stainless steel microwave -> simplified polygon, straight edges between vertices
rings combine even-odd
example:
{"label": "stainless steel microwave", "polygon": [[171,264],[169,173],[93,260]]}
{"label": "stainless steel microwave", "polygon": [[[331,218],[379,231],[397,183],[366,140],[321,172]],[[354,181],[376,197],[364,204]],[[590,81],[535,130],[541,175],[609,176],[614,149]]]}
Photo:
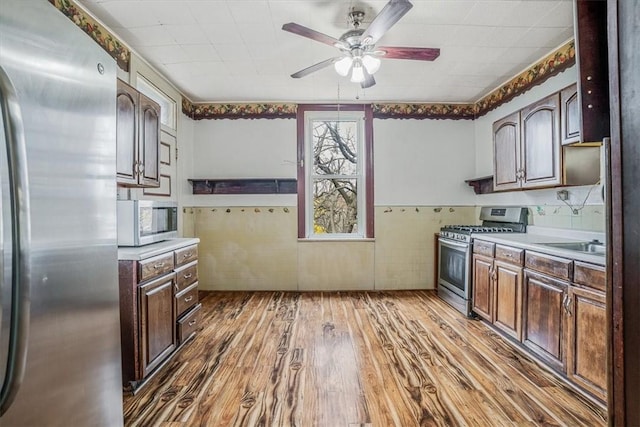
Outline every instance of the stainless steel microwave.
{"label": "stainless steel microwave", "polygon": [[165,202],[138,200],[117,200],[118,246],[141,246],[177,237],[177,203],[173,202]]}

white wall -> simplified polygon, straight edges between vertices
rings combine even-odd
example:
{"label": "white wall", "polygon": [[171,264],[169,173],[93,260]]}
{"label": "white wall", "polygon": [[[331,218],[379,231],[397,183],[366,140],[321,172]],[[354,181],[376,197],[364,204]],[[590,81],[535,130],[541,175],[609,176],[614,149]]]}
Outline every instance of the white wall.
{"label": "white wall", "polygon": [[463,180],[473,178],[475,167],[474,122],[469,120],[402,120],[387,119],[374,121],[374,150],[375,202],[376,206],[399,205],[475,205],[475,193]]}
{"label": "white wall", "polygon": [[[474,126],[473,121],[461,120],[383,120],[375,119],[374,127],[375,205],[475,205],[474,192],[463,180],[473,177],[475,167]],[[191,172],[183,179],[194,178],[296,178],[296,120],[211,120],[193,121],[192,167],[184,165]],[[295,195],[225,195],[208,196],[184,194],[182,203],[187,206],[289,206],[297,204]]]}
{"label": "white wall", "polygon": [[[297,144],[295,119],[261,119],[255,120],[242,119],[238,120],[207,120],[193,121],[192,166],[184,179],[193,178],[209,178],[213,179],[236,178],[296,178]],[[297,195],[191,195],[191,185],[183,200],[184,206],[295,206]]]}

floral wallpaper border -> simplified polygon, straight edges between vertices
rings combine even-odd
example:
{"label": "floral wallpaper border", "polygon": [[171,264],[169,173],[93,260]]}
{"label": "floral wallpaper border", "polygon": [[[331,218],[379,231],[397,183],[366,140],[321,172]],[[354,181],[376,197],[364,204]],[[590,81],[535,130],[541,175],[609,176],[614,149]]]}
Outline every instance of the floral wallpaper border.
{"label": "floral wallpaper border", "polygon": [[297,111],[297,104],[275,103],[248,103],[244,104],[230,103],[209,103],[195,104],[183,97],[182,108],[182,112],[189,117],[195,120],[210,119],[258,119],[295,118]]}
{"label": "floral wallpaper border", "polygon": [[511,80],[475,103],[475,109],[476,117],[479,117],[507,102],[519,95],[542,83],[552,76],[556,75],[574,65],[576,60],[575,45],[575,41],[571,40]]}
{"label": "floral wallpaper border", "polygon": [[452,119],[456,120],[463,119],[475,119],[475,113],[474,104],[392,104],[387,103],[383,104],[372,104],[374,118],[387,119],[387,118],[402,119]]}
{"label": "floral wallpaper border", "polygon": [[95,41],[111,56],[115,59],[119,67],[124,71],[128,71],[130,62],[131,54],[128,48],[121,43],[118,39],[99,24],[71,0],[49,0],[50,3],[59,10],[86,33]]}

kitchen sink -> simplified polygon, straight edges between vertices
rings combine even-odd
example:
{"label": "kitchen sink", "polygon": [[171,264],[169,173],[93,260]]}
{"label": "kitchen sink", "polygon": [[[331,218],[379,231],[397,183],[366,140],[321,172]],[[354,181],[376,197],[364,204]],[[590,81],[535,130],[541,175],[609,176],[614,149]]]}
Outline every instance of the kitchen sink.
{"label": "kitchen sink", "polygon": [[604,256],[606,252],[606,248],[604,244],[598,241],[591,241],[589,242],[564,242],[544,243],[540,243],[540,245],[561,249],[563,249],[591,254]]}

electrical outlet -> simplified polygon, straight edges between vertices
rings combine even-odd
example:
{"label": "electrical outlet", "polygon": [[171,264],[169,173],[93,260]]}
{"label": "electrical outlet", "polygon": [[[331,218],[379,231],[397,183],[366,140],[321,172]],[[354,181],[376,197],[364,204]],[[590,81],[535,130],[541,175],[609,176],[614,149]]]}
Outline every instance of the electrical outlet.
{"label": "electrical outlet", "polygon": [[567,201],[569,198],[569,194],[567,190],[561,190],[557,191],[557,198],[558,200]]}

